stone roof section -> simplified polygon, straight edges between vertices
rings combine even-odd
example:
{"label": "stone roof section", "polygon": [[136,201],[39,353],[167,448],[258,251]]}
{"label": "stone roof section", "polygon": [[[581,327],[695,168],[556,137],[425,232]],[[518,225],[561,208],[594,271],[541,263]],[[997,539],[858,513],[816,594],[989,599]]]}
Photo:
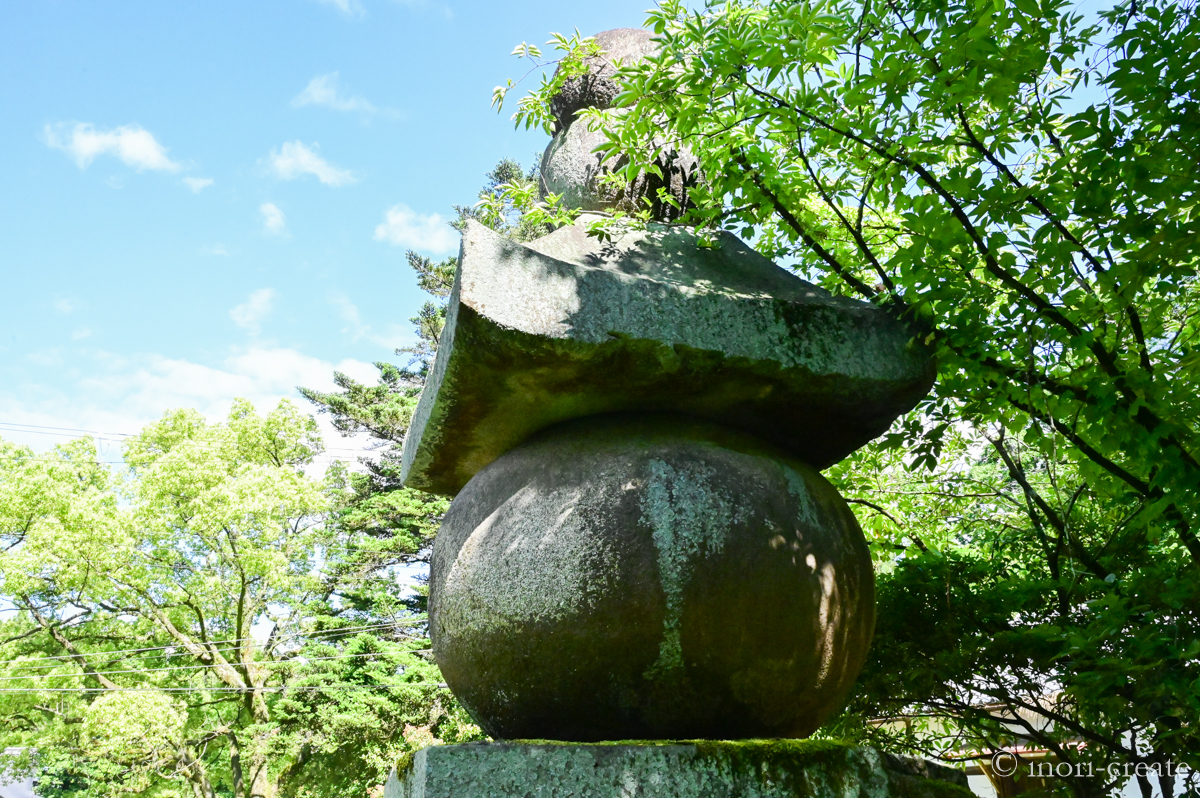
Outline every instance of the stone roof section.
{"label": "stone roof section", "polygon": [[583,416],[619,412],[665,412],[710,421],[750,433],[820,469],[830,465],[885,431],[896,417],[912,408],[933,384],[933,366],[928,354],[881,308],[832,295],[782,269],[728,233],[718,237],[718,247],[706,250],[688,227],[652,224],[646,231],[631,230],[607,243],[585,235],[586,218],[526,245],[511,242],[478,223],[469,222],[463,236],[460,263],[437,356],[404,444],[402,478],[407,486],[452,496],[479,470],[541,429]]}

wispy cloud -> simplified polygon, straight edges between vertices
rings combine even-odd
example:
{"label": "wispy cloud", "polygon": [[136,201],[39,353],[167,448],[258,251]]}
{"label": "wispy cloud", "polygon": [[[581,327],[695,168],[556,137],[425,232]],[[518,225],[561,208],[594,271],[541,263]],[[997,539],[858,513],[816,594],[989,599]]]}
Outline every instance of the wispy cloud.
{"label": "wispy cloud", "polygon": [[439,254],[451,252],[458,247],[459,234],[449,225],[448,220],[438,214],[425,215],[416,213],[403,204],[397,204],[385,211],[385,220],[375,229],[374,238],[398,246],[405,246],[416,250]]}
{"label": "wispy cloud", "polygon": [[453,20],[453,12],[449,7],[429,0],[396,0],[397,3],[410,9],[416,11],[432,10],[441,15],[447,20]]}
{"label": "wispy cloud", "polygon": [[166,148],[161,145],[150,132],[137,125],[128,125],[105,131],[86,123],[62,123],[54,125],[46,125],[44,129],[45,140],[49,147],[61,150],[73,158],[81,169],[86,168],[99,155],[111,155],[139,171],[149,170],[156,171],[178,172],[183,166],[168,157]]}
{"label": "wispy cloud", "polygon": [[369,328],[362,322],[361,315],[357,307],[349,298],[342,294],[337,293],[330,295],[330,303],[337,308],[340,316],[347,325],[341,332],[350,336],[353,340],[357,340],[367,333]]}
{"label": "wispy cloud", "polygon": [[[281,236],[287,234],[286,218],[282,210],[273,203],[267,202],[260,205],[260,211],[263,218],[264,230],[269,234]],[[229,254],[222,252],[221,254]]]}
{"label": "wispy cloud", "polygon": [[323,107],[338,111],[371,114],[379,110],[363,97],[344,97],[339,92],[339,73],[335,72],[313,78],[301,93],[291,101],[292,107],[301,107],[311,105]]}
{"label": "wispy cloud", "polygon": [[364,339],[393,350],[412,341],[412,334],[408,329],[395,324],[388,324],[385,333],[375,332],[372,327],[363,321],[359,309],[348,297],[340,293],[332,293],[329,297],[329,301],[337,310],[345,325],[341,332],[352,341]]}
{"label": "wispy cloud", "polygon": [[360,17],[364,15],[364,10],[361,4],[356,0],[318,0],[321,4],[333,6],[347,16]]}
{"label": "wispy cloud", "polygon": [[213,185],[214,180],[210,178],[185,177],[182,182],[195,193],[199,193],[206,187]]}
{"label": "wispy cloud", "polygon": [[66,314],[70,314],[79,308],[81,304],[79,300],[74,298],[60,297],[53,302],[53,306],[59,313]]}
{"label": "wispy cloud", "polygon": [[81,340],[88,337],[93,333],[89,328],[78,328],[72,334],[72,340]]}
{"label": "wispy cloud", "polygon": [[36,365],[46,367],[57,367],[63,364],[62,347],[53,347],[46,349],[29,353],[26,357],[29,361]]}
{"label": "wispy cloud", "polygon": [[272,151],[269,156],[271,165],[277,175],[282,179],[289,180],[308,174],[316,176],[321,183],[335,187],[356,182],[357,178],[349,171],[337,168],[327,162],[315,152],[316,144],[311,148],[298,141],[284,143],[279,152]]}
{"label": "wispy cloud", "polygon": [[232,308],[229,312],[230,317],[236,325],[257,336],[261,329],[261,322],[271,312],[276,292],[270,288],[263,288],[255,291],[250,294],[247,301]]}
{"label": "wispy cloud", "polygon": [[231,255],[224,246],[220,244],[216,244],[201,251],[202,253],[216,256],[227,257]]}

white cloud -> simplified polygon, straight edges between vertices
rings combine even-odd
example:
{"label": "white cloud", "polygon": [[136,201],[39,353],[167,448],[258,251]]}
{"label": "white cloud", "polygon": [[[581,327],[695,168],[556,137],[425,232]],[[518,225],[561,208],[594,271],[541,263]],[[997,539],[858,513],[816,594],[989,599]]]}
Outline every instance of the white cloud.
{"label": "white cloud", "polygon": [[176,172],[183,167],[168,157],[166,150],[151,133],[137,125],[128,125],[105,131],[96,129],[93,125],[84,123],[46,125],[44,129],[45,140],[50,147],[62,150],[72,157],[81,169],[86,168],[98,155],[110,154],[138,171],[146,170]]}
{"label": "white cloud", "polygon": [[385,212],[385,220],[375,229],[374,238],[398,246],[405,246],[417,250],[440,254],[451,252],[459,246],[459,234],[449,225],[448,220],[438,214],[425,215],[416,213],[403,204],[396,204]]}
{"label": "white cloud", "polygon": [[[283,398],[291,399],[304,413],[316,410],[296,393],[296,385],[324,391],[336,389],[331,380],[335,369],[373,385],[379,376],[372,364],[350,359],[335,363],[323,361],[289,348],[254,347],[231,350],[227,357],[212,366],[153,354],[142,354],[127,358],[96,350],[86,374],[61,390],[44,385],[23,384],[19,392],[0,385],[0,418],[23,425],[37,425],[65,430],[87,430],[110,433],[101,446],[101,458],[110,461],[119,458],[121,434],[134,433],[172,408],[197,408],[211,423],[226,419],[234,397],[248,398],[261,413],[271,409]],[[334,458],[355,461],[356,456],[369,448],[366,437],[342,438],[332,427],[325,415],[317,416],[328,451],[318,464],[325,466]],[[5,430],[2,437],[43,450],[76,434],[62,435],[23,434]],[[52,364],[53,353],[47,352],[41,361]]]}
{"label": "white cloud", "polygon": [[224,246],[220,244],[216,244],[204,250],[202,250],[203,254],[208,254],[216,256],[228,257],[231,255]]}
{"label": "white cloud", "polygon": [[54,301],[53,306],[58,312],[65,314],[70,314],[79,308],[81,303],[78,299],[72,298],[60,298]]}
{"label": "white cloud", "polygon": [[214,179],[208,178],[184,177],[183,181],[193,192],[198,194],[206,187],[213,185]]}
{"label": "white cloud", "polygon": [[87,328],[77,328],[72,334],[72,340],[81,340],[92,335],[92,331]]}
{"label": "white cloud", "polygon": [[341,186],[358,181],[350,171],[334,167],[319,156],[316,152],[299,141],[284,143],[279,152],[272,151],[269,156],[272,168],[281,179],[289,180],[308,174],[315,175],[322,184],[333,186]]}
{"label": "white cloud", "polygon": [[279,235],[285,235],[287,231],[286,224],[286,217],[280,208],[271,202],[261,204],[260,209],[263,219],[264,229],[268,234]]}
{"label": "white cloud", "polygon": [[255,336],[259,334],[262,320],[271,312],[275,295],[274,289],[264,288],[252,292],[245,303],[236,306],[229,311],[229,315],[236,325],[245,329]]}
{"label": "white cloud", "polygon": [[364,98],[339,96],[337,71],[331,73],[313,78],[306,87],[291,103],[293,107],[312,105],[324,107],[339,111],[351,112],[358,111],[368,114],[376,112],[377,108]]}

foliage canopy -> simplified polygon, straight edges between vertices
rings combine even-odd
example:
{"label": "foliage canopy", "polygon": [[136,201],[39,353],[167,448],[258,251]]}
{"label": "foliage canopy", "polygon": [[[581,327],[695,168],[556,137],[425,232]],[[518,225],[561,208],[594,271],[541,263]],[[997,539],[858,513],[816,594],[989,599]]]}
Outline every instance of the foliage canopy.
{"label": "foliage canopy", "polygon": [[[881,605],[875,659],[840,730],[935,754],[996,749],[1020,735],[1065,761],[1200,764],[1200,618],[1200,441],[1196,425],[1200,388],[1197,188],[1200,181],[1200,23],[1192,3],[1126,2],[1089,21],[1062,0],[713,0],[692,11],[680,0],[664,0],[646,19],[662,45],[658,56],[621,70],[623,89],[612,109],[580,112],[610,136],[606,151],[628,178],[654,165],[661,147],[690,148],[705,175],[688,220],[702,228],[728,228],[827,289],[885,307],[938,352],[939,380],[933,396],[888,436],[830,473],[844,493],[858,503],[880,559]],[[1093,795],[1118,786],[1101,778],[1063,780],[1055,788]],[[519,125],[550,119],[543,91],[514,115]],[[960,730],[960,740],[918,730]]]}
{"label": "foliage canopy", "polygon": [[332,467],[321,481],[306,472],[322,449],[315,422],[285,401],[263,417],[239,400],[225,423],[209,424],[195,411],[173,411],[126,442],[123,470],[101,462],[91,441],[78,440],[43,455],[0,441],[0,590],[15,612],[0,623],[0,729],[3,744],[24,750],[9,766],[37,774],[41,796],[171,795],[186,783],[197,798],[360,793],[380,783],[397,754],[438,734],[457,739],[478,733],[439,685],[439,672],[423,655],[422,618],[412,613],[390,569],[415,555],[424,535],[419,528],[380,537],[372,524],[359,523],[344,468]]}

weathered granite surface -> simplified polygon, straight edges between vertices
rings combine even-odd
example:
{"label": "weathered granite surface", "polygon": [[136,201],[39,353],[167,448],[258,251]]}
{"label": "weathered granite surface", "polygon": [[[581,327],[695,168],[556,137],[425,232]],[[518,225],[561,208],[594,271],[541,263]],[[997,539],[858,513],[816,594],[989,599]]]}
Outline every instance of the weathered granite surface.
{"label": "weathered granite surface", "polygon": [[727,739],[808,736],[839,708],[865,661],[874,626],[874,580],[869,550],[853,514],[833,487],[812,468],[749,437],[717,426],[668,416],[586,418],[544,432],[479,471],[452,503],[434,544],[430,584],[430,630],[436,662],[453,693],[491,737],[589,741],[642,737]]}
{"label": "weathered granite surface", "polygon": [[425,748],[398,764],[385,785],[384,798],[972,798],[963,772],[925,761],[898,757],[867,748],[855,748],[827,742],[767,740],[738,742],[622,743],[602,745],[564,745],[488,743]]}
{"label": "weathered granite surface", "polygon": [[792,275],[756,253],[732,235],[722,234],[715,249],[700,248],[694,232],[676,225],[653,225],[645,232],[630,231],[609,245],[585,235],[586,218],[527,245],[516,244],[471,221],[464,233],[458,271],[438,352],[403,448],[403,478],[407,486],[453,496],[479,470],[540,429],[577,417],[614,412],[674,412],[749,432],[820,470],[882,433],[928,391],[934,376],[929,354],[880,308],[832,295]]}

